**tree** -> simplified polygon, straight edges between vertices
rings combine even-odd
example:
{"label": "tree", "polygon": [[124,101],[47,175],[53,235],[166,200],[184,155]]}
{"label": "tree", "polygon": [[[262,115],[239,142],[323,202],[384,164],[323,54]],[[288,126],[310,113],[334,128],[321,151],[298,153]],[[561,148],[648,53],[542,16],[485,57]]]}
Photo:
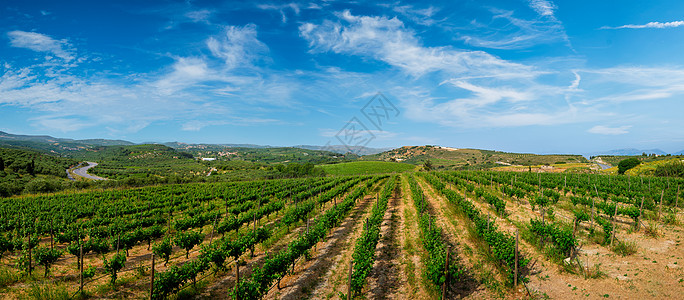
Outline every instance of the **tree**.
{"label": "tree", "polygon": [[618,165],[618,172],[619,174],[623,174],[628,170],[633,168],[637,166],[641,163],[639,159],[632,157],[634,158],[630,158],[620,161]]}
{"label": "tree", "polygon": [[433,165],[430,159],[428,158],[423,164],[423,168],[427,171],[431,171],[433,169]]}
{"label": "tree", "polygon": [[5,165],[4,161],[2,157],[0,157],[0,171],[4,170],[5,166]]}
{"label": "tree", "polygon": [[28,172],[30,175],[35,176],[35,161],[33,160],[31,160],[31,163],[27,166],[28,170]]}

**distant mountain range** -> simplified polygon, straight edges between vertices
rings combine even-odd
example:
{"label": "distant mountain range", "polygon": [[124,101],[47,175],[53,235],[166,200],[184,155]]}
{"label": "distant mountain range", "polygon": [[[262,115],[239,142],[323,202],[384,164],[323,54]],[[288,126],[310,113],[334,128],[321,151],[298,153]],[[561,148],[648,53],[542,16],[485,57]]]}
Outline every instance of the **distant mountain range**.
{"label": "distant mountain range", "polygon": [[50,143],[70,143],[98,146],[126,145],[133,145],[134,143],[128,141],[120,140],[96,139],[89,139],[77,140],[66,138],[56,138],[51,136],[41,135],[17,135],[4,132],[0,130],[0,141],[25,141],[29,142]]}
{"label": "distant mountain range", "polygon": [[334,145],[323,146],[305,145],[297,145],[292,147],[310,150],[316,150],[327,151],[344,154],[344,153],[351,152],[354,154],[362,156],[367,155],[371,155],[380,153],[394,149],[395,148],[373,148],[361,146],[356,146]]}
{"label": "distant mountain range", "polygon": [[[591,154],[593,156],[607,155],[618,156],[627,156],[642,155],[643,153],[650,154],[664,155],[669,154],[659,149],[645,149],[627,148],[622,149],[618,149],[614,150],[602,151]],[[677,154],[676,152],[672,154]]]}
{"label": "distant mountain range", "polygon": [[[123,140],[97,139],[84,139],[80,140],[65,138],[57,138],[45,135],[17,135],[0,131],[0,147],[7,147],[39,150],[61,154],[104,146],[129,145],[136,145],[136,143]],[[310,150],[327,151],[343,154],[350,152],[361,156],[378,154],[384,152],[395,149],[393,148],[374,148],[359,146],[331,145],[324,146],[306,145],[296,145],[290,147]],[[284,146],[257,145],[255,144],[197,144],[178,142],[169,142],[161,144],[179,150],[220,150],[227,147],[234,148],[281,148]],[[645,149],[626,148],[613,150],[603,151],[587,154],[593,156],[607,155],[622,156],[641,155],[642,153],[663,155],[668,154],[660,149]],[[672,153],[674,155],[684,155],[684,150]],[[156,144],[154,141],[149,144]]]}
{"label": "distant mountain range", "polygon": [[[0,131],[0,147],[8,147],[39,150],[61,154],[104,146],[121,146],[136,145],[136,143],[123,140],[95,139],[88,139],[78,140],[66,138],[60,138],[44,135],[16,135]],[[169,147],[180,150],[221,150],[227,147],[234,148],[282,148],[282,146],[259,145],[253,144],[198,144],[178,142],[167,142],[162,144]],[[380,153],[393,148],[374,148],[358,146],[352,146],[348,147],[343,145],[322,146],[304,145],[291,146],[297,148],[311,150],[328,151],[343,154],[351,152],[357,155],[367,155]],[[143,143],[144,144],[159,144],[154,142]]]}

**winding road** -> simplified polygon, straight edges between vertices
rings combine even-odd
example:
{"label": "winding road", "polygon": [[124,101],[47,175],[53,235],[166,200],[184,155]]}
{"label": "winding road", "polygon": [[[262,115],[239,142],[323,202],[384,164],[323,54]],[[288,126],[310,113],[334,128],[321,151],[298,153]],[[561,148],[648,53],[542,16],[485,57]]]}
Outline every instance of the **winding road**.
{"label": "winding road", "polygon": [[107,180],[106,178],[98,177],[100,176],[91,175],[87,173],[88,170],[98,165],[97,163],[93,162],[85,162],[89,164],[88,165],[83,167],[78,167],[74,169],[73,168],[73,173],[77,175],[88,179],[95,180]]}

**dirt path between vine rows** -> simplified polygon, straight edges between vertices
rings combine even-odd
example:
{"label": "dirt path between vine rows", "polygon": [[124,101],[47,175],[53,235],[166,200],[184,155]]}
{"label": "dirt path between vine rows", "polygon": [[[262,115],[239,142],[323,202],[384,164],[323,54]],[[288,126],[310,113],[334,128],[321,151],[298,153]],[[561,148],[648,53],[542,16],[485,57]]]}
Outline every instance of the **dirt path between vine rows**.
{"label": "dirt path between vine rows", "polygon": [[399,223],[398,204],[401,200],[401,196],[397,187],[390,199],[388,199],[388,204],[387,209],[383,217],[383,221],[380,226],[380,231],[381,237],[376,247],[375,256],[375,261],[370,274],[367,280],[368,284],[366,294],[371,299],[408,299],[406,289],[407,281],[399,262],[400,260],[400,245],[397,239],[397,231]]}
{"label": "dirt path between vine rows", "polygon": [[406,298],[398,298],[401,299],[428,299],[433,298],[428,292],[424,284],[423,275],[425,269],[421,260],[421,256],[427,255],[420,240],[420,232],[418,226],[418,221],[417,212],[414,206],[408,182],[405,175],[401,177],[401,199],[399,202],[398,211],[400,216],[398,229],[399,233],[399,244],[401,248],[399,256],[400,266],[402,277],[406,279]]}

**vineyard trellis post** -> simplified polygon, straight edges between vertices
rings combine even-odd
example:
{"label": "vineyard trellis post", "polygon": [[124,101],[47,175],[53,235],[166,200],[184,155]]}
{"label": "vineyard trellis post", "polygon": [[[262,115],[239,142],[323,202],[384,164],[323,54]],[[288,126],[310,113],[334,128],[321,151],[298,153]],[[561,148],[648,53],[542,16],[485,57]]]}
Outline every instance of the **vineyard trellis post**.
{"label": "vineyard trellis post", "polygon": [[618,206],[618,202],[616,202],[615,205],[615,211],[613,217],[613,228],[611,237],[611,241],[610,243],[611,247],[613,246],[613,242],[615,237],[616,225],[616,221]]}
{"label": "vineyard trellis post", "polygon": [[518,282],[518,253],[519,235],[519,231],[520,230],[516,229],[516,235],[515,254],[515,259],[514,282],[514,286],[517,286]]}
{"label": "vineyard trellis post", "polygon": [[447,246],[446,258],[445,269],[445,282],[443,283],[442,290],[442,300],[446,299],[447,285],[449,281],[449,263],[450,257],[451,245]]}
{"label": "vineyard trellis post", "polygon": [[153,252],[151,256],[152,260],[151,271],[150,290],[150,299],[153,299],[154,288],[155,272],[155,255]]}
{"label": "vineyard trellis post", "polygon": [[680,192],[680,188],[678,183],[677,188],[676,199],[676,203],[675,208],[678,209],[678,201]]}
{"label": "vineyard trellis post", "polygon": [[[237,294],[239,298],[238,288],[239,286],[239,266],[239,256],[235,261],[236,271],[236,275],[235,290],[236,296]],[[278,285],[280,282],[279,280]]]}
{"label": "vineyard trellis post", "polygon": [[53,226],[53,218],[51,218],[50,221],[50,246],[51,250],[54,250],[54,246],[53,239],[54,241]]}
{"label": "vineyard trellis post", "polygon": [[78,262],[79,272],[79,279],[80,283],[79,288],[79,292],[82,292],[84,284],[83,279],[83,244],[81,240],[80,243],[80,262]]}
{"label": "vineyard trellis post", "polygon": [[347,300],[350,300],[352,295],[351,285],[352,281],[353,262],[353,261],[354,260],[350,261],[349,272],[348,277]]}
{"label": "vineyard trellis post", "polygon": [[595,198],[592,197],[592,201],[591,218],[591,228],[593,231],[594,225],[594,218],[595,202]]}
{"label": "vineyard trellis post", "polygon": [[213,237],[214,233],[217,220],[218,216],[218,213],[215,217],[215,219],[213,223],[212,230],[210,235],[210,239],[209,244],[211,246],[213,239]]}
{"label": "vineyard trellis post", "polygon": [[[644,198],[646,197],[642,196],[642,199],[639,212],[639,220],[641,219],[642,215],[643,208]],[[644,226],[645,228],[645,225]]]}
{"label": "vineyard trellis post", "polygon": [[30,238],[31,238],[30,234],[28,234],[28,239],[27,244],[28,250],[29,266],[28,271],[30,276],[31,275],[32,269],[32,251],[31,242]]}
{"label": "vineyard trellis post", "polygon": [[659,204],[658,221],[659,223],[661,219],[662,208],[662,204],[664,195],[664,190],[662,190],[661,193],[661,198]]}
{"label": "vineyard trellis post", "polygon": [[[545,230],[543,230],[540,239],[540,248],[543,252],[544,246],[544,241],[545,237],[544,232]],[[544,229],[546,229],[545,224],[545,212],[543,208],[540,208],[542,216],[542,226],[544,226]]]}

